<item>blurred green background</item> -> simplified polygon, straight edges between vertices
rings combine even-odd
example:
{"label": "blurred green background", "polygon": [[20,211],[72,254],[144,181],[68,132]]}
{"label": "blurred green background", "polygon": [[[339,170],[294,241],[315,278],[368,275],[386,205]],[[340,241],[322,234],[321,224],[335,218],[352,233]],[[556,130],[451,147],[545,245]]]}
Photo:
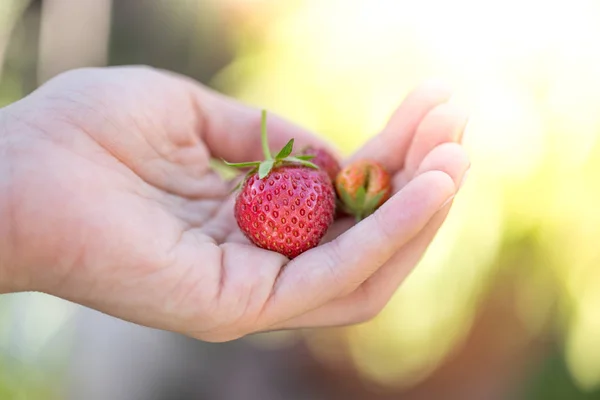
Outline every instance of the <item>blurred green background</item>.
{"label": "blurred green background", "polygon": [[[0,0],[0,107],[23,97],[52,76],[68,69],[92,65],[147,64],[183,73],[240,100],[275,111],[333,141],[348,155],[382,127],[396,106],[415,85],[431,78],[449,83],[455,90],[453,101],[470,110],[472,116],[464,139],[472,160],[471,172],[444,227],[420,264],[379,317],[369,323],[347,328],[261,335],[242,341],[254,350],[241,352],[235,345],[207,345],[211,353],[202,357],[248,362],[239,379],[255,379],[257,365],[270,363],[263,354],[278,354],[303,367],[299,387],[311,387],[314,393],[301,398],[295,388],[281,389],[277,397],[225,394],[178,394],[164,399],[453,399],[600,399],[600,144],[600,3],[593,0],[507,0],[500,2],[429,0],[211,0]],[[77,329],[78,307],[48,296],[23,294],[0,297],[0,399],[36,399],[90,398],[69,394],[75,343],[94,344],[94,337],[106,335],[102,324],[83,335]],[[122,398],[141,398],[126,394],[128,382],[121,382]],[[236,381],[222,376],[219,384],[236,385]],[[101,377],[96,364],[87,378]],[[83,361],[79,372],[84,374],[92,361]],[[107,338],[103,352],[112,351]],[[264,385],[279,385],[274,377]]]}

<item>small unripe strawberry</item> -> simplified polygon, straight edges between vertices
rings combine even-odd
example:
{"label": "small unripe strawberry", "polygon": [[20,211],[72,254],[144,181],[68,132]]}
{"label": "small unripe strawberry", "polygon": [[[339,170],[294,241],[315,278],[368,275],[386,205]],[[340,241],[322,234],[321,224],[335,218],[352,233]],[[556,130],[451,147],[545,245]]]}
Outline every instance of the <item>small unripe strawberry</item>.
{"label": "small unripe strawberry", "polygon": [[341,167],[337,159],[330,152],[325,149],[312,146],[307,146],[302,150],[301,154],[306,155],[310,155],[315,156],[310,161],[314,164],[321,168],[322,170],[326,171],[332,182],[335,181],[337,175],[341,169]]}
{"label": "small unripe strawberry", "polygon": [[308,160],[313,157],[308,155],[290,156],[293,148],[293,138],[275,157],[271,156],[266,137],[266,114],[263,110],[262,139],[266,160],[246,163],[228,164],[237,167],[252,167],[242,183],[234,208],[234,215],[239,228],[250,241],[259,247],[280,253],[291,259],[319,244],[334,219],[335,205],[335,190],[332,182],[326,172]]}
{"label": "small unripe strawberry", "polygon": [[336,177],[335,184],[338,195],[341,200],[342,210],[347,213],[355,216],[358,221],[370,215],[388,199],[391,195],[391,177],[384,167],[380,164],[371,160],[359,160],[350,164],[341,170]]}

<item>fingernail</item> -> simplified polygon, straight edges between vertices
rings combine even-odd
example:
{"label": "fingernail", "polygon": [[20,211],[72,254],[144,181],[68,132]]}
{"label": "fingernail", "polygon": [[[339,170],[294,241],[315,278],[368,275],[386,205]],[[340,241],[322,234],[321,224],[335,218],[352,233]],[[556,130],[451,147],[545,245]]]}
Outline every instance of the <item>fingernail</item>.
{"label": "fingernail", "polygon": [[[463,176],[459,185],[458,184],[457,192],[459,191],[464,184],[468,175],[470,171],[470,166],[463,174]],[[452,202],[455,197],[455,194],[450,197],[440,206],[440,210],[444,208],[450,203]]]}
{"label": "fingernail", "polygon": [[470,171],[470,166],[464,173],[460,183],[457,190],[460,190],[464,184]]}
{"label": "fingernail", "polygon": [[456,143],[462,143],[463,138],[466,128],[467,127],[469,122],[469,118],[467,118],[464,124],[458,132],[456,136]]}
{"label": "fingernail", "polygon": [[439,210],[443,209],[444,208],[453,201],[453,200],[455,196],[456,195],[453,195],[447,199],[440,207]]}

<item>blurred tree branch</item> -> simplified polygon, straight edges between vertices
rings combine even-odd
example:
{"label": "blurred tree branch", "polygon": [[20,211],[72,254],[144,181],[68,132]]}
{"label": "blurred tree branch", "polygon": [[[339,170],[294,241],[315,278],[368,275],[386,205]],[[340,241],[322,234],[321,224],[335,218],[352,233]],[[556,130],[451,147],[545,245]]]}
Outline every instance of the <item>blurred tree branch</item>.
{"label": "blurred tree branch", "polygon": [[6,51],[11,35],[12,31],[29,4],[31,0],[3,0],[0,4],[0,76],[2,73]]}

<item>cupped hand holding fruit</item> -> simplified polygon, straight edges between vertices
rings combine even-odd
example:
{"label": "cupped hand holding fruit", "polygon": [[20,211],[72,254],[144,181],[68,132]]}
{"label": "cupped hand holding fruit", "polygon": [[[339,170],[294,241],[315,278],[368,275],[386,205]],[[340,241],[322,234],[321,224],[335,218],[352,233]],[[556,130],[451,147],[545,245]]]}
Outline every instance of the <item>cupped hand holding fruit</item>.
{"label": "cupped hand holding fruit", "polygon": [[[448,103],[449,92],[435,87],[422,87],[408,96],[383,131],[364,146],[344,166],[356,160],[374,160],[389,172],[394,194],[373,213],[367,210],[358,224],[353,217],[337,218],[332,224],[324,208],[319,210],[321,224],[327,225],[327,233],[318,246],[286,255],[256,246],[246,235],[283,217],[269,209],[264,221],[251,219],[245,235],[239,227],[234,212],[237,194],[231,194],[231,185],[211,169],[211,159],[220,158],[236,163],[265,159],[260,136],[261,113],[215,93],[186,78],[148,68],[128,67],[74,70],[52,80],[25,99],[0,110],[0,220],[11,222],[0,225],[0,292],[36,290],[49,293],[135,323],[175,331],[207,341],[227,341],[254,332],[277,329],[339,325],[363,321],[377,314],[423,253],[443,221],[469,163],[459,143],[466,116]],[[328,167],[303,171],[297,166],[281,165],[274,156],[270,171],[275,186],[275,168],[290,168],[279,172],[279,190],[293,190],[287,199],[289,217],[298,219],[282,224],[283,243],[297,247],[292,238],[307,233],[308,219],[300,228],[301,214],[292,214],[291,204],[305,192],[304,207],[316,207],[310,195],[324,207],[334,194]],[[304,130],[270,114],[267,124],[270,149],[281,149],[293,138],[301,156],[311,154],[328,146]],[[249,187],[250,196],[263,185],[255,179]],[[263,191],[265,202],[274,192]],[[244,215],[241,202],[237,217]]]}

